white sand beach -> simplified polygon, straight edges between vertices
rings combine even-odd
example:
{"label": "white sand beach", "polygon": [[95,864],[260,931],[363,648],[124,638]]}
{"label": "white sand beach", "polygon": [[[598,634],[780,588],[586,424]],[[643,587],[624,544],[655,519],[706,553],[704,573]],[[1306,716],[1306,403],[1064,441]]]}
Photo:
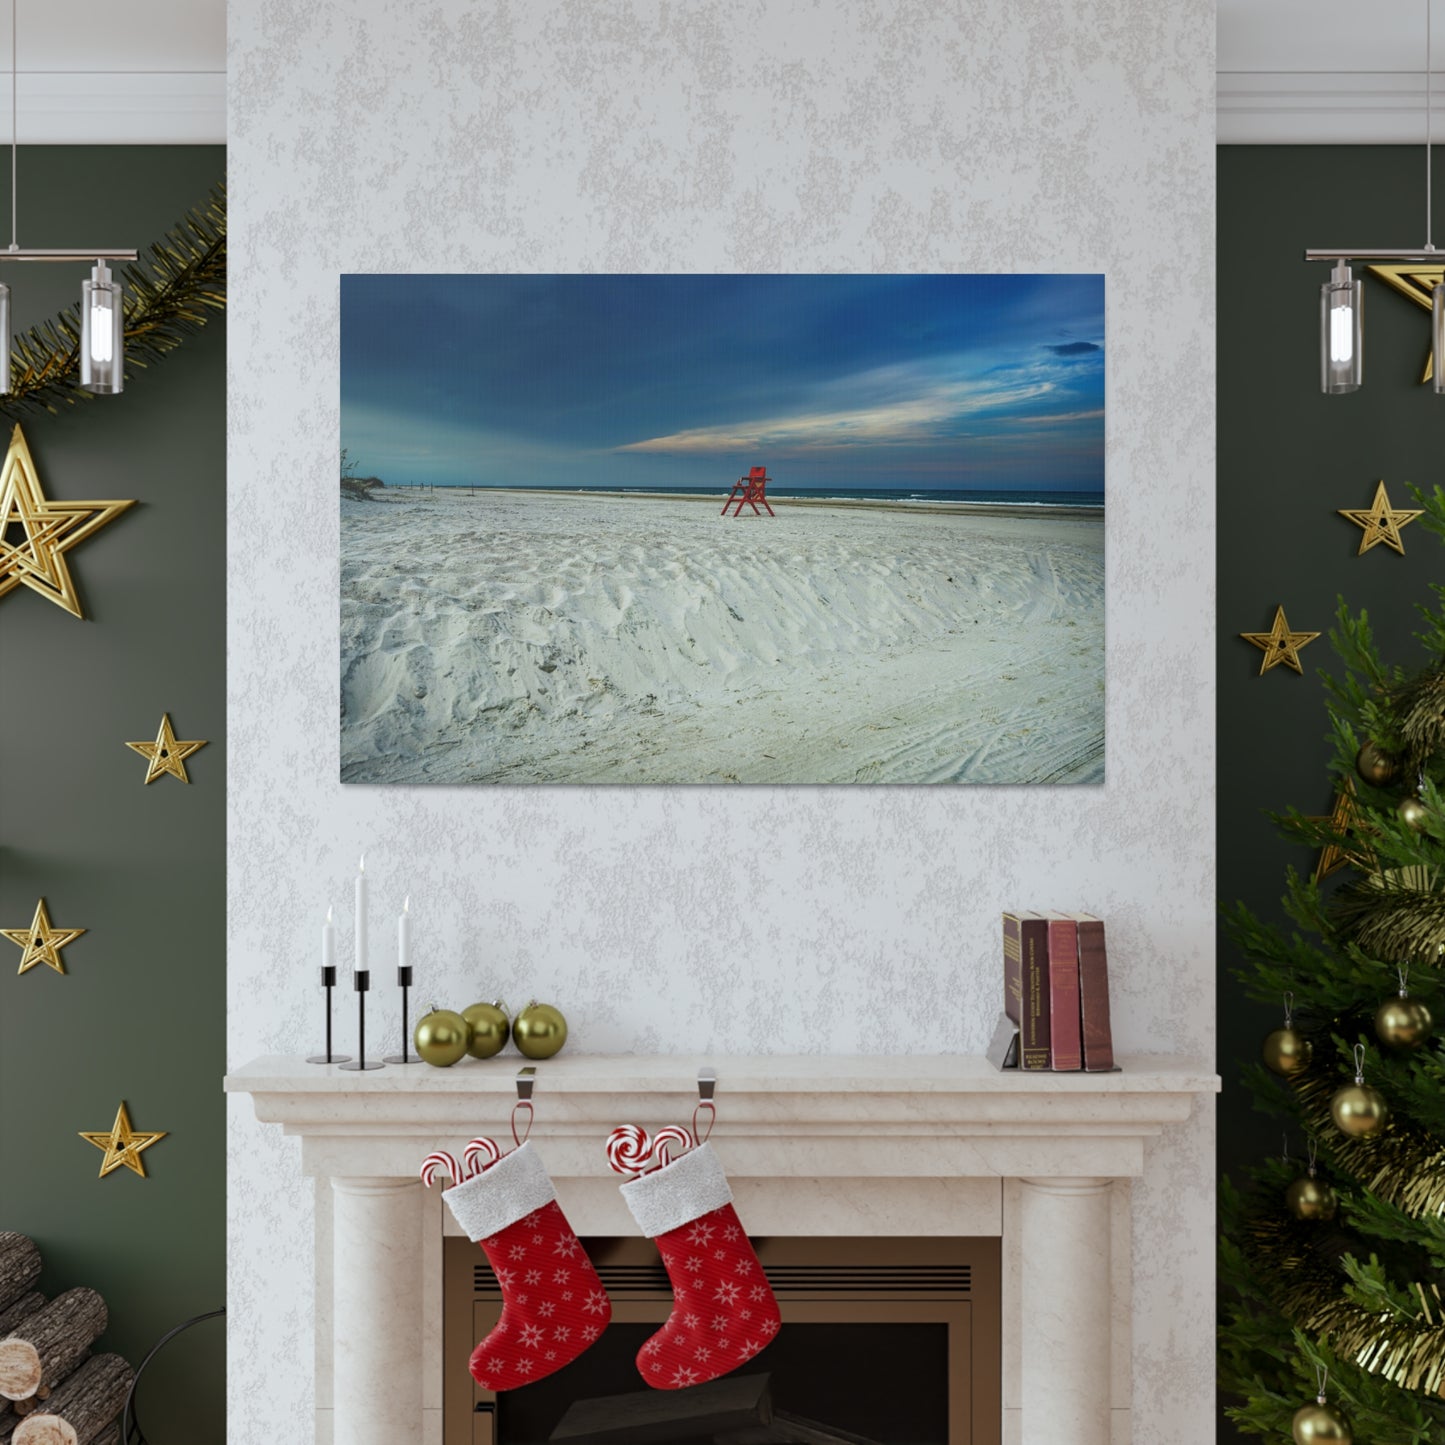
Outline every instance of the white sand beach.
{"label": "white sand beach", "polygon": [[341,500],[341,779],[354,783],[1046,783],[1102,781],[1104,765],[1104,517],[972,508],[775,502],[777,517],[720,517],[722,498],[387,489],[374,501]]}

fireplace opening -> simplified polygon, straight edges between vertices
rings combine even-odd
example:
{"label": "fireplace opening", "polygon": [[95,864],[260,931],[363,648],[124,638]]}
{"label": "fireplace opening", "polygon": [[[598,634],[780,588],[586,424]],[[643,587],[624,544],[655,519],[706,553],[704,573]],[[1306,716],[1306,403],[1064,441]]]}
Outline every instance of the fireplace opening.
{"label": "fireplace opening", "polygon": [[522,1389],[495,1394],[474,1385],[466,1369],[470,1352],[501,1314],[501,1293],[481,1251],[461,1237],[444,1240],[444,1445],[997,1445],[1001,1427],[999,1241],[995,1239],[765,1238],[753,1241],[780,1306],[783,1328],[766,1349],[729,1376],[683,1390],[649,1390],[632,1361],[672,1309],[672,1290],[653,1244],[641,1239],[587,1239],[583,1241],[613,1302],[613,1321],[598,1341],[565,1369]]}

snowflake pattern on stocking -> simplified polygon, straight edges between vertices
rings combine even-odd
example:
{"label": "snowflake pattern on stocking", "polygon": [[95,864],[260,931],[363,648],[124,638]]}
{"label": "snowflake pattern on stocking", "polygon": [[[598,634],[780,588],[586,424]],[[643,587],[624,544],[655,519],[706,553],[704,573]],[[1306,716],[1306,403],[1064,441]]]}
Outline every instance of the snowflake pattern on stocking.
{"label": "snowflake pattern on stocking", "polygon": [[741,1280],[762,1280],[765,1276],[731,1202],[687,1224],[654,1238],[674,1290],[675,1302],[667,1324],[644,1344],[636,1360],[639,1371],[649,1385],[662,1389],[680,1389],[721,1377],[757,1355],[777,1334],[781,1320],[775,1298],[766,1283],[740,1284]]}
{"label": "snowflake pattern on stocking", "polygon": [[[496,1391],[516,1388],[547,1376],[571,1362],[596,1340],[611,1316],[611,1304],[592,1265],[555,1199],[480,1243],[503,1292],[503,1312],[496,1326],[476,1347],[470,1361],[471,1374],[481,1387]],[[528,1290],[517,1290],[518,1283],[533,1287]]]}

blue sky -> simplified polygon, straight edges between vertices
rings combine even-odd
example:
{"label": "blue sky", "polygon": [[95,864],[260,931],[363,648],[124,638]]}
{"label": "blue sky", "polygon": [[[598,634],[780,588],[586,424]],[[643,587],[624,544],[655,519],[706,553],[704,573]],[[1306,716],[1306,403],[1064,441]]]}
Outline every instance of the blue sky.
{"label": "blue sky", "polygon": [[1102,276],[520,276],[345,276],[341,277],[342,440],[364,476],[452,485],[725,487],[751,465],[763,463],[778,485],[869,489],[877,487],[1100,491],[1104,484],[1104,282]]}

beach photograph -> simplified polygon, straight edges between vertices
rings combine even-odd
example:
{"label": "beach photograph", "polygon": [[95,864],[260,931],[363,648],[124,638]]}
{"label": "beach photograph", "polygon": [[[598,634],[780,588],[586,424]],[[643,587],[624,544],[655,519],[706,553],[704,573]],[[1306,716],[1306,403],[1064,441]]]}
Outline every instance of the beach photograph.
{"label": "beach photograph", "polygon": [[1104,278],[1075,275],[342,276],[341,283],[340,587],[341,781],[354,783],[633,784],[1090,784],[1104,781]]}

